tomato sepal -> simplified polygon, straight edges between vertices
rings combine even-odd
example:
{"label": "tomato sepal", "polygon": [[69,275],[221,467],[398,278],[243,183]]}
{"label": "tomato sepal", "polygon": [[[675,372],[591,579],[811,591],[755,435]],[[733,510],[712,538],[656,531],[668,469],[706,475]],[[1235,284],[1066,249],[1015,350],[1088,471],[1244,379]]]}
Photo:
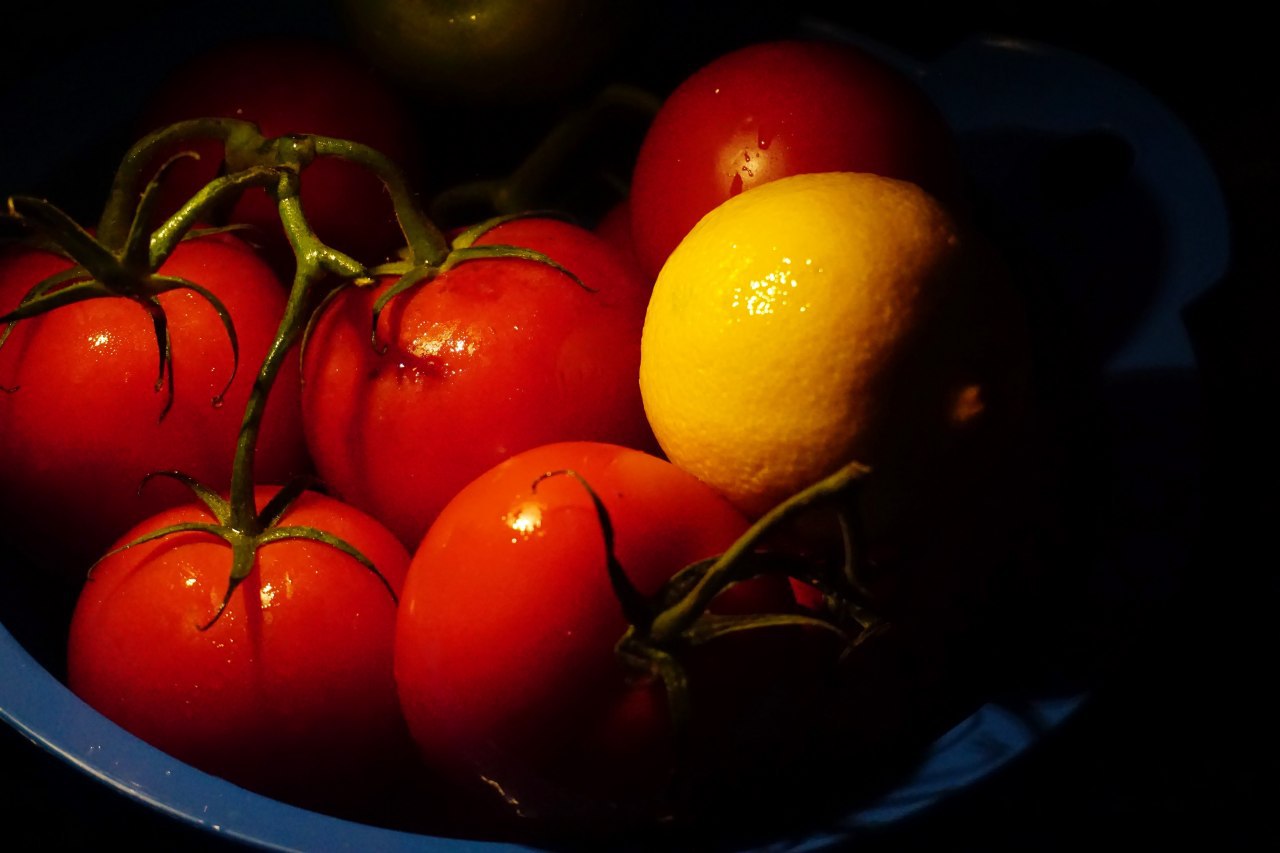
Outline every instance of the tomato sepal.
{"label": "tomato sepal", "polygon": [[281,488],[258,514],[246,520],[235,502],[227,499],[197,480],[179,471],[156,471],[144,478],[143,486],[153,478],[165,477],[186,485],[215,518],[215,522],[185,522],[152,530],[107,552],[94,565],[124,550],[182,532],[203,532],[219,537],[231,547],[232,561],[227,589],[212,618],[198,628],[205,632],[216,623],[227,607],[235,590],[252,572],[258,550],[265,546],[287,540],[307,540],[328,546],[350,557],[377,577],[393,601],[398,604],[398,597],[392,584],[370,559],[347,541],[327,531],[312,526],[298,525],[280,526],[279,522],[291,504],[305,492],[309,477],[298,478]]}
{"label": "tomato sepal", "polygon": [[374,300],[371,313],[370,339],[374,351],[381,355],[386,353],[389,345],[380,342],[378,336],[378,328],[382,312],[391,300],[421,283],[429,282],[441,272],[440,268],[433,266],[419,265],[409,267],[391,286]]}
{"label": "tomato sepal", "polygon": [[10,331],[19,321],[37,316],[58,307],[80,301],[95,295],[113,295],[82,266],[76,266],[42,280],[30,289],[14,309],[0,316],[0,322],[6,326],[0,336],[0,347],[8,337]]}
{"label": "tomato sepal", "polygon": [[175,394],[168,322],[157,296],[171,290],[188,289],[202,297],[216,312],[232,351],[232,368],[224,386],[210,401],[214,407],[220,406],[237,373],[240,355],[238,338],[228,309],[210,289],[186,278],[155,274],[202,211],[216,199],[246,183],[258,183],[274,177],[277,170],[263,170],[219,179],[205,188],[163,227],[150,235],[142,227],[160,179],[148,184],[119,254],[112,252],[106,245],[59,208],[43,199],[21,196],[8,198],[9,215],[32,228],[77,265],[37,283],[13,310],[0,317],[5,327],[0,339],[2,347],[15,323],[82,300],[114,296],[130,299],[144,309],[151,319],[157,346],[158,367],[155,391],[168,390],[158,418],[162,421],[172,408]]}

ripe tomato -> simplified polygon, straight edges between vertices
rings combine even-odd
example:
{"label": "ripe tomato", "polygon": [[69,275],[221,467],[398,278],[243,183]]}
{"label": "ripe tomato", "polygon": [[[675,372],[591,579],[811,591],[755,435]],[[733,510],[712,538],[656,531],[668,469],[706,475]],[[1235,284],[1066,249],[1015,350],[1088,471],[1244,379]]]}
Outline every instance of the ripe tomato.
{"label": "ripe tomato", "polygon": [[514,452],[559,439],[595,439],[642,447],[654,446],[638,392],[639,338],[648,286],[599,239],[583,228],[551,219],[519,219],[490,230],[476,245],[510,243],[541,251],[576,273],[589,290],[553,267],[530,259],[470,260],[392,299],[381,313],[377,334],[387,351],[378,353],[369,341],[373,302],[394,280],[385,278],[376,288],[342,290],[317,319],[304,348],[302,400],[307,443],[321,478],[341,497],[384,521],[412,549],[445,503],[469,481]]}
{"label": "ripe tomato", "polygon": [[[181,120],[205,117],[228,117],[253,121],[268,138],[293,133],[325,135],[367,144],[407,170],[418,160],[414,130],[403,102],[373,70],[336,44],[297,37],[274,37],[228,43],[197,57],[171,75],[148,99],[138,123],[139,135]],[[401,237],[389,196],[380,180],[364,166],[334,158],[319,158],[306,168],[300,193],[304,212],[322,240],[368,264],[378,263],[400,245]],[[292,261],[274,203],[263,189],[251,188],[225,216],[227,221],[252,225],[251,239],[264,245],[276,262]],[[168,215],[217,174],[223,156],[220,143],[201,141],[180,147],[200,153],[201,160],[181,160],[167,178],[162,210]]]}
{"label": "ripe tomato", "polygon": [[[549,471],[571,469],[588,482],[611,516],[617,559],[635,587],[650,596],[686,564],[721,553],[747,529],[747,521],[716,493],[669,463],[640,451],[590,441],[549,444],[516,455],[467,484],[440,514],[412,558],[397,622],[395,661],[397,684],[409,727],[427,763],[458,780],[481,779],[521,816],[556,821],[570,816],[589,824],[602,818],[635,817],[664,807],[677,756],[662,681],[630,670],[613,650],[628,625],[607,574],[602,526],[586,489],[569,475],[534,481]],[[788,728],[778,720],[801,696],[791,676],[812,670],[810,661],[780,654],[791,627],[720,637],[696,648],[688,663],[692,725],[687,769],[701,763],[717,783],[730,785],[729,766],[746,773],[766,765],[771,739]],[[783,612],[795,607],[788,584],[779,578],[760,578],[725,590],[721,612]]]}
{"label": "ripe tomato", "polygon": [[[236,237],[224,234],[183,241],[158,272],[200,283],[220,298],[230,314],[239,342],[239,366],[220,407],[211,403],[231,378],[233,354],[227,333],[212,305],[190,290],[171,291],[158,297],[168,319],[174,379],[172,409],[161,419],[168,389],[155,390],[159,358],[151,316],[139,304],[124,298],[97,298],[61,307],[15,325],[0,354],[0,504],[8,528],[36,553],[48,555],[51,548],[77,562],[95,558],[121,531],[162,508],[186,500],[190,493],[173,482],[157,481],[138,492],[145,476],[160,469],[178,469],[215,488],[227,488],[243,413],[258,367],[273,341],[284,307],[284,289],[265,262]],[[270,399],[257,452],[258,477],[265,482],[282,482],[309,469],[301,430],[296,356],[289,359]],[[68,261],[49,252],[13,247],[0,255],[0,313],[12,310],[35,283],[70,266]]]}
{"label": "ripe tomato", "polygon": [[635,247],[644,269],[655,278],[667,256],[701,217],[732,195],[786,175],[826,171],[864,171],[910,180],[945,199],[955,195],[961,182],[949,130],[937,110],[912,80],[880,60],[852,46],[831,42],[786,40],[753,44],[720,56],[684,80],[665,100],[640,147],[632,178],[631,209]]}
{"label": "ripe tomato", "polygon": [[614,204],[606,210],[593,229],[595,234],[613,247],[620,257],[638,269],[642,277],[647,277],[637,257],[633,243],[630,207],[625,199]]}
{"label": "ripe tomato", "polygon": [[[348,807],[363,790],[379,786],[409,745],[394,687],[392,657],[396,603],[383,581],[353,558],[328,545],[293,538],[260,547],[253,570],[235,590],[220,617],[204,631],[226,593],[231,564],[231,548],[216,535],[185,531],[108,555],[96,565],[75,606],[68,641],[67,679],[72,692],[123,728],[185,762],[253,790],[315,807]],[[287,509],[280,524],[311,526],[337,535],[373,562],[392,589],[400,590],[410,556],[392,534],[370,517],[326,496],[307,491]],[[127,532],[117,544],[179,522],[213,522],[213,515],[200,503],[191,503],[162,512]],[[260,487],[255,498],[262,507],[277,489]]]}

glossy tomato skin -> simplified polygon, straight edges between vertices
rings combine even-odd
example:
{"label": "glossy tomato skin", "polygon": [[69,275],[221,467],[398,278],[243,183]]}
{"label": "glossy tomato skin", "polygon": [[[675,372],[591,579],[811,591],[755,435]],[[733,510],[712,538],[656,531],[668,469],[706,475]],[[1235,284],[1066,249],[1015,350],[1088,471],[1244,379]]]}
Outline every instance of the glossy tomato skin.
{"label": "glossy tomato skin", "polygon": [[[442,512],[413,556],[397,624],[395,664],[399,693],[410,729],[427,763],[456,779],[484,779],[520,816],[536,819],[593,821],[654,815],[667,807],[677,757],[662,683],[626,668],[613,652],[627,625],[607,576],[601,527],[584,487],[568,475],[532,482],[547,471],[569,468],[587,480],[607,508],[616,534],[616,555],[634,585],[650,596],[680,567],[723,551],[748,527],[745,519],[710,489],[666,461],[633,449],[591,442],[567,442],[538,447],[512,457],[474,480]],[[731,736],[753,714],[769,717],[762,699],[788,695],[766,655],[776,638],[736,636],[711,642],[689,660],[695,755],[725,757],[727,740],[739,762],[753,763],[769,750],[763,742]],[[795,606],[787,585],[769,580],[746,582],[725,592],[723,610],[781,612]]]}
{"label": "glossy tomato skin", "polygon": [[558,439],[595,439],[642,447],[654,446],[638,393],[639,335],[649,286],[587,230],[558,220],[529,219],[513,221],[489,232],[480,243],[513,243],[542,251],[575,272],[590,291],[559,270],[535,261],[513,259],[468,261],[393,299],[381,314],[377,335],[387,350],[379,354],[369,342],[373,302],[392,280],[383,280],[376,289],[347,288],[319,316],[304,347],[302,399],[307,442],[321,479],[340,496],[381,519],[412,549],[443,505],[470,480],[515,452]]}
{"label": "glossy tomato skin", "polygon": [[[286,540],[261,548],[253,571],[234,592],[226,609],[212,627],[202,631],[226,593],[231,563],[230,547],[209,533],[181,533],[130,548],[102,559],[86,583],[73,613],[68,644],[68,685],[80,698],[125,729],[183,761],[255,791],[317,808],[348,809],[367,791],[383,787],[408,745],[393,683],[392,650],[396,601],[374,574],[353,559],[322,543]],[[346,540],[372,561],[393,589],[400,590],[409,556],[391,533],[366,515],[323,495],[306,491],[288,510],[281,523],[314,526]],[[182,521],[213,521],[203,505],[190,504],[164,511],[126,533],[119,542]],[[261,507],[275,490],[262,487],[256,497]]]}
{"label": "glossy tomato skin", "polygon": [[909,77],[857,47],[833,42],[786,40],[757,43],[726,53],[690,75],[667,96],[640,148],[632,178],[630,206],[635,247],[644,269],[654,278],[672,250],[703,215],[727,199],[754,186],[791,174],[828,171],[862,171],[911,180],[943,199],[956,198],[961,181],[950,132],[939,112]]}
{"label": "glossy tomato skin", "polygon": [[[236,439],[255,374],[274,338],[284,306],[284,290],[266,262],[234,236],[225,234],[183,241],[159,272],[201,283],[225,304],[236,330],[240,351],[235,378],[220,407],[212,402],[233,374],[233,354],[226,331],[210,303],[186,289],[160,296],[168,321],[174,372],[173,408],[161,419],[168,389],[155,390],[159,359],[151,317],[140,305],[123,298],[94,298],[17,323],[0,352],[0,405],[0,504],[9,532],[36,555],[66,557],[78,576],[123,530],[164,507],[187,500],[189,493],[172,481],[155,480],[139,491],[146,475],[169,468],[182,471],[216,489],[229,485]],[[288,357],[268,402],[257,454],[257,473],[261,481],[282,483],[310,469],[303,441],[295,354]],[[68,267],[68,261],[50,252],[14,247],[0,255],[0,311],[12,310],[35,283]]]}
{"label": "glossy tomato skin", "polygon": [[[297,132],[357,141],[378,150],[415,178],[419,160],[415,130],[402,100],[378,74],[339,45],[322,40],[280,36],[227,43],[196,57],[176,71],[148,98],[138,123],[139,135],[181,120],[206,117],[238,118],[254,122],[268,138]],[[389,195],[380,179],[363,166],[334,158],[318,158],[303,171],[301,196],[304,213],[322,240],[368,264],[379,263],[400,246],[401,236]],[[292,261],[274,203],[261,188],[250,188],[224,217],[226,221],[250,225],[249,238],[262,245],[279,267]],[[162,208],[167,215],[218,174],[223,155],[221,143],[199,140],[178,147],[200,153],[200,160],[181,160],[166,179]]]}

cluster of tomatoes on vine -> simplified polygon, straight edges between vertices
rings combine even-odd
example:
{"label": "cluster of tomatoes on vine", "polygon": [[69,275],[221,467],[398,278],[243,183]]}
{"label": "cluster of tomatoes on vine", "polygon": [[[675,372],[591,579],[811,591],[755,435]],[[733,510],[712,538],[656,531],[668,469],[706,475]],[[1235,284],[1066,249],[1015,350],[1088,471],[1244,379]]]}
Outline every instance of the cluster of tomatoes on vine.
{"label": "cluster of tomatoes on vine", "polygon": [[[847,505],[863,472],[855,463],[754,521],[662,458],[646,422],[636,379],[647,293],[666,253],[723,190],[663,173],[661,152],[638,162],[630,196],[592,229],[547,211],[500,211],[518,178],[459,187],[458,198],[480,191],[499,215],[442,230],[414,191],[419,152],[384,92],[358,66],[306,58],[311,46],[274,44],[314,71],[310,86],[231,85],[247,54],[219,73],[206,61],[207,101],[193,95],[193,79],[175,81],[182,109],[158,95],[139,141],[124,155],[99,221],[88,229],[45,200],[15,196],[8,209],[30,236],[0,254],[0,505],[14,538],[86,579],[71,623],[66,677],[74,692],[125,728],[184,761],[261,792],[330,810],[401,778],[389,771],[417,749],[445,777],[475,784],[523,816],[614,815],[636,801],[647,816],[669,807],[672,787],[691,778],[712,786],[817,739],[818,662],[881,624],[864,607],[854,523],[836,512],[837,548],[807,561],[762,551],[774,532],[815,507]],[[900,81],[864,56],[834,46],[785,46],[820,67],[854,66],[863,83],[810,91],[814,126],[788,131],[824,139],[822,150],[790,163],[765,139],[733,192],[824,156],[833,135],[885,172],[939,164]],[[660,145],[719,146],[715,127],[662,124],[650,129]],[[856,115],[897,110],[906,134],[868,140]],[[789,83],[753,79],[747,63],[736,73],[769,104],[796,97]],[[870,91],[845,112],[824,107]]]}

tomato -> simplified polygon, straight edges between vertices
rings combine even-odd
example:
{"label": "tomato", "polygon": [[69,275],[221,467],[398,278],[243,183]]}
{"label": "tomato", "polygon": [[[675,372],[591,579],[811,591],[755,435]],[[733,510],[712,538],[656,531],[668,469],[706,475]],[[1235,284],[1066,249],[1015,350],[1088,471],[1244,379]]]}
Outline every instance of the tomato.
{"label": "tomato", "polygon": [[606,210],[594,227],[594,233],[613,247],[620,257],[636,268],[641,277],[648,277],[641,267],[633,244],[630,207],[625,199],[615,203]]}
{"label": "tomato", "polygon": [[959,189],[960,175],[949,129],[938,111],[913,81],[882,61],[853,46],[831,42],[783,40],[753,44],[722,55],[683,80],[665,100],[642,142],[632,177],[630,202],[636,251],[645,270],[655,278],[668,254],[703,215],[733,195],[785,175],[825,171],[864,171],[914,181],[941,198],[954,198]]}
{"label": "tomato", "polygon": [[[253,121],[268,138],[293,133],[323,135],[363,143],[381,152],[402,168],[412,169],[419,160],[415,131],[404,103],[382,78],[338,45],[323,41],[283,36],[227,43],[198,56],[174,72],[147,100],[138,124],[139,135],[187,118],[226,117]],[[401,238],[391,202],[380,179],[362,165],[333,158],[319,158],[305,169],[300,196],[305,214],[322,240],[368,264],[379,263],[400,245]],[[275,206],[263,189],[251,188],[225,216],[227,221],[252,225],[251,239],[263,243],[277,262],[292,261]],[[222,158],[221,143],[201,140],[180,149],[197,151],[202,159],[181,161],[166,179],[163,212],[171,212],[217,174]]]}
{"label": "tomato", "polygon": [[581,227],[553,219],[514,220],[489,231],[476,245],[511,243],[544,252],[578,275],[582,283],[542,262],[519,259],[472,260],[393,298],[379,316],[378,337],[386,352],[377,352],[370,341],[372,305],[394,280],[385,278],[376,288],[347,288],[318,317],[304,347],[302,400],[307,443],[321,478],[336,493],[384,521],[412,549],[445,503],[469,481],[514,452],[559,439],[595,439],[642,447],[654,446],[638,391],[639,338],[648,286],[598,238]]}
{"label": "tomato", "polygon": [[[181,277],[200,284],[218,296],[230,314],[238,338],[240,363],[220,406],[212,402],[232,377],[233,354],[226,330],[211,304],[190,290],[169,291],[158,298],[168,319],[173,371],[173,407],[162,417],[169,389],[155,389],[159,359],[153,322],[147,311],[129,299],[112,297],[88,299],[17,323],[0,352],[0,478],[0,509],[11,532],[37,555],[63,554],[82,571],[121,531],[162,508],[186,500],[190,495],[174,482],[156,481],[139,491],[145,476],[161,469],[177,469],[215,488],[227,488],[242,417],[258,367],[273,341],[284,307],[284,290],[267,263],[234,236],[223,234],[183,241],[158,271],[163,275]],[[284,482],[310,468],[302,439],[296,356],[291,356],[270,398],[257,453],[257,473],[263,482]],[[11,311],[36,283],[70,265],[53,253],[15,246],[0,254],[0,312]]]}
{"label": "tomato", "polygon": [[431,3],[412,0],[342,0],[343,23],[354,44],[371,60],[411,89],[434,102],[456,102],[468,99],[509,103],[546,100],[578,86],[628,35],[627,25],[636,21],[640,5],[629,0],[600,3],[595,0],[546,0],[533,4],[519,0],[474,0]]}
{"label": "tomato", "polygon": [[[800,697],[791,675],[811,671],[810,661],[779,654],[790,626],[716,638],[688,658],[692,747],[678,759],[664,689],[659,678],[627,668],[613,651],[628,625],[607,574],[602,527],[586,488],[568,475],[534,481],[549,471],[572,470],[596,492],[611,518],[617,559],[635,587],[649,597],[686,564],[724,552],[747,528],[747,520],[710,489],[664,460],[640,451],[591,441],[548,444],[518,454],[473,480],[448,504],[427,533],[411,561],[397,624],[394,667],[408,726],[426,762],[449,778],[482,780],[522,817],[552,821],[573,818],[588,824],[664,810],[676,760],[710,761],[714,781],[730,786],[734,770],[748,774],[768,764],[771,736],[786,730],[780,713]],[[788,585],[777,577],[741,583],[723,592],[721,612],[786,612],[795,606]]]}
{"label": "tomato", "polygon": [[[252,790],[324,809],[349,806],[367,789],[379,787],[409,745],[394,686],[392,660],[396,600],[388,588],[399,591],[410,556],[392,534],[370,517],[326,496],[307,491],[287,509],[280,524],[311,526],[339,536],[371,561],[385,580],[333,546],[290,538],[260,547],[253,570],[235,590],[222,614],[204,631],[226,594],[232,551],[222,539],[205,532],[180,532],[107,555],[93,570],[76,604],[68,639],[67,677],[70,690],[121,727],[181,760]],[[213,515],[199,503],[169,509],[132,528],[117,544],[179,522],[213,522]],[[277,490],[261,487],[255,497],[260,508]]]}

